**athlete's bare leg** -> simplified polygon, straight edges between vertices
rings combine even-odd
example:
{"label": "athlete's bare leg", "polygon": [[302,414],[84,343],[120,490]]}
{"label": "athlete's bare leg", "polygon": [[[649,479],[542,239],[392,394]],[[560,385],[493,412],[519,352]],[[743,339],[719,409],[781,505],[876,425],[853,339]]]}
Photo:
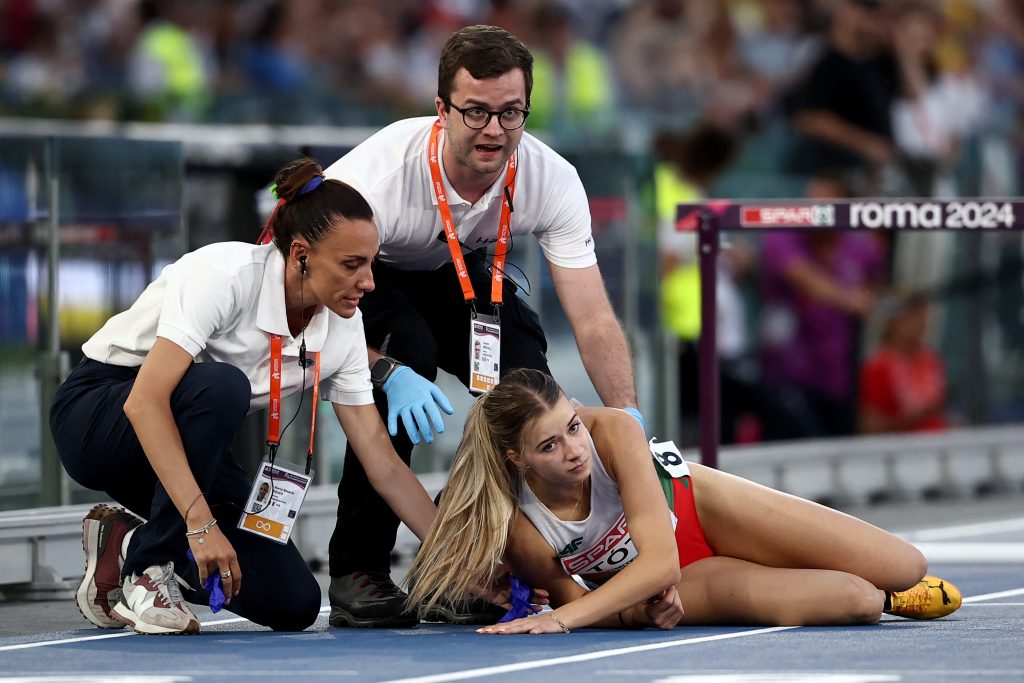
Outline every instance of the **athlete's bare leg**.
{"label": "athlete's bare leg", "polygon": [[682,578],[677,588],[684,611],[681,625],[712,624],[779,626],[788,625],[848,625],[877,623],[882,613],[884,593],[854,574],[830,570],[772,568],[729,557],[710,557],[695,562],[682,569]]}
{"label": "athlete's bare leg", "polygon": [[919,581],[927,572],[927,562],[919,550],[892,534],[851,516],[794,496],[786,494],[720,471],[691,464],[697,512],[708,542],[717,555],[745,560],[768,567],[811,569],[829,569],[856,575],[878,588],[893,591],[905,590]]}

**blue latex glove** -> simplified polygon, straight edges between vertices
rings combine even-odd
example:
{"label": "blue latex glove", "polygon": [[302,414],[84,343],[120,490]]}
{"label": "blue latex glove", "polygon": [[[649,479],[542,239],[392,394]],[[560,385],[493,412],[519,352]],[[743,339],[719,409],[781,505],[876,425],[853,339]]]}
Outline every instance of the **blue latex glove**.
{"label": "blue latex glove", "polygon": [[627,407],[622,409],[628,413],[640,424],[641,428],[645,430],[645,424],[644,419],[642,415],[638,409],[634,407]]}
{"label": "blue latex glove", "polygon": [[381,388],[387,396],[388,408],[388,430],[391,436],[396,436],[398,432],[397,420],[399,415],[413,444],[420,444],[421,437],[428,443],[434,442],[433,429],[440,433],[444,431],[444,423],[438,407],[449,415],[454,414],[454,409],[445,395],[435,384],[419,375],[407,366],[400,366],[392,372]]}

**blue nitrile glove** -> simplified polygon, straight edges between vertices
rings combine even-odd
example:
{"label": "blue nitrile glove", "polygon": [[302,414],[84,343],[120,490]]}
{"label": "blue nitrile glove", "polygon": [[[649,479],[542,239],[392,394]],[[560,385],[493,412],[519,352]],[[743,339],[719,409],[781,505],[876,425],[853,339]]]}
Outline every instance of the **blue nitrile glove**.
{"label": "blue nitrile glove", "polygon": [[397,419],[400,414],[409,437],[414,445],[420,443],[420,434],[427,443],[432,443],[434,438],[431,426],[439,433],[444,432],[444,423],[438,407],[449,415],[454,414],[454,409],[445,395],[435,384],[419,375],[407,366],[400,366],[394,370],[381,388],[387,396],[388,408],[388,430],[391,436],[396,436],[398,432]]}
{"label": "blue nitrile glove", "polygon": [[627,407],[622,409],[628,413],[640,424],[641,428],[645,430],[645,424],[644,419],[642,415],[638,409],[634,407]]}

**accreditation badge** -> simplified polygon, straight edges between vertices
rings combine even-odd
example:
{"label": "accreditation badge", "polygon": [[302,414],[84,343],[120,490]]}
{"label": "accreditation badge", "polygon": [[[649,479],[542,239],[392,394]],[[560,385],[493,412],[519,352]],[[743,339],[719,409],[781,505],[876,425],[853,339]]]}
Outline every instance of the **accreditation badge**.
{"label": "accreditation badge", "polygon": [[485,315],[476,315],[470,319],[470,348],[469,389],[472,394],[477,395],[485,393],[494,387],[498,382],[500,371],[500,323],[497,317]]}
{"label": "accreditation badge", "polygon": [[261,463],[246,503],[244,511],[238,523],[238,528],[265,537],[282,544],[287,543],[305,496],[311,484],[314,474],[312,469],[307,475],[305,468],[278,461],[272,463],[265,458]]}

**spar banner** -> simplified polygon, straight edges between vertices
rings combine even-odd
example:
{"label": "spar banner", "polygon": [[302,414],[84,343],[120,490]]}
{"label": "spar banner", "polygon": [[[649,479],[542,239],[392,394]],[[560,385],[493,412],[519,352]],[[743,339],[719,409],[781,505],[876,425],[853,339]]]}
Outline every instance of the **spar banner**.
{"label": "spar banner", "polygon": [[945,201],[894,198],[840,201],[802,200],[768,200],[712,201],[702,204],[682,204],[678,206],[676,229],[682,231],[695,231],[699,229],[701,212],[706,210],[714,219],[714,229],[723,230],[767,229],[844,229],[867,230],[912,229],[929,230],[938,229],[1003,230],[1024,229],[1024,202],[1020,199],[998,199],[976,198]]}

